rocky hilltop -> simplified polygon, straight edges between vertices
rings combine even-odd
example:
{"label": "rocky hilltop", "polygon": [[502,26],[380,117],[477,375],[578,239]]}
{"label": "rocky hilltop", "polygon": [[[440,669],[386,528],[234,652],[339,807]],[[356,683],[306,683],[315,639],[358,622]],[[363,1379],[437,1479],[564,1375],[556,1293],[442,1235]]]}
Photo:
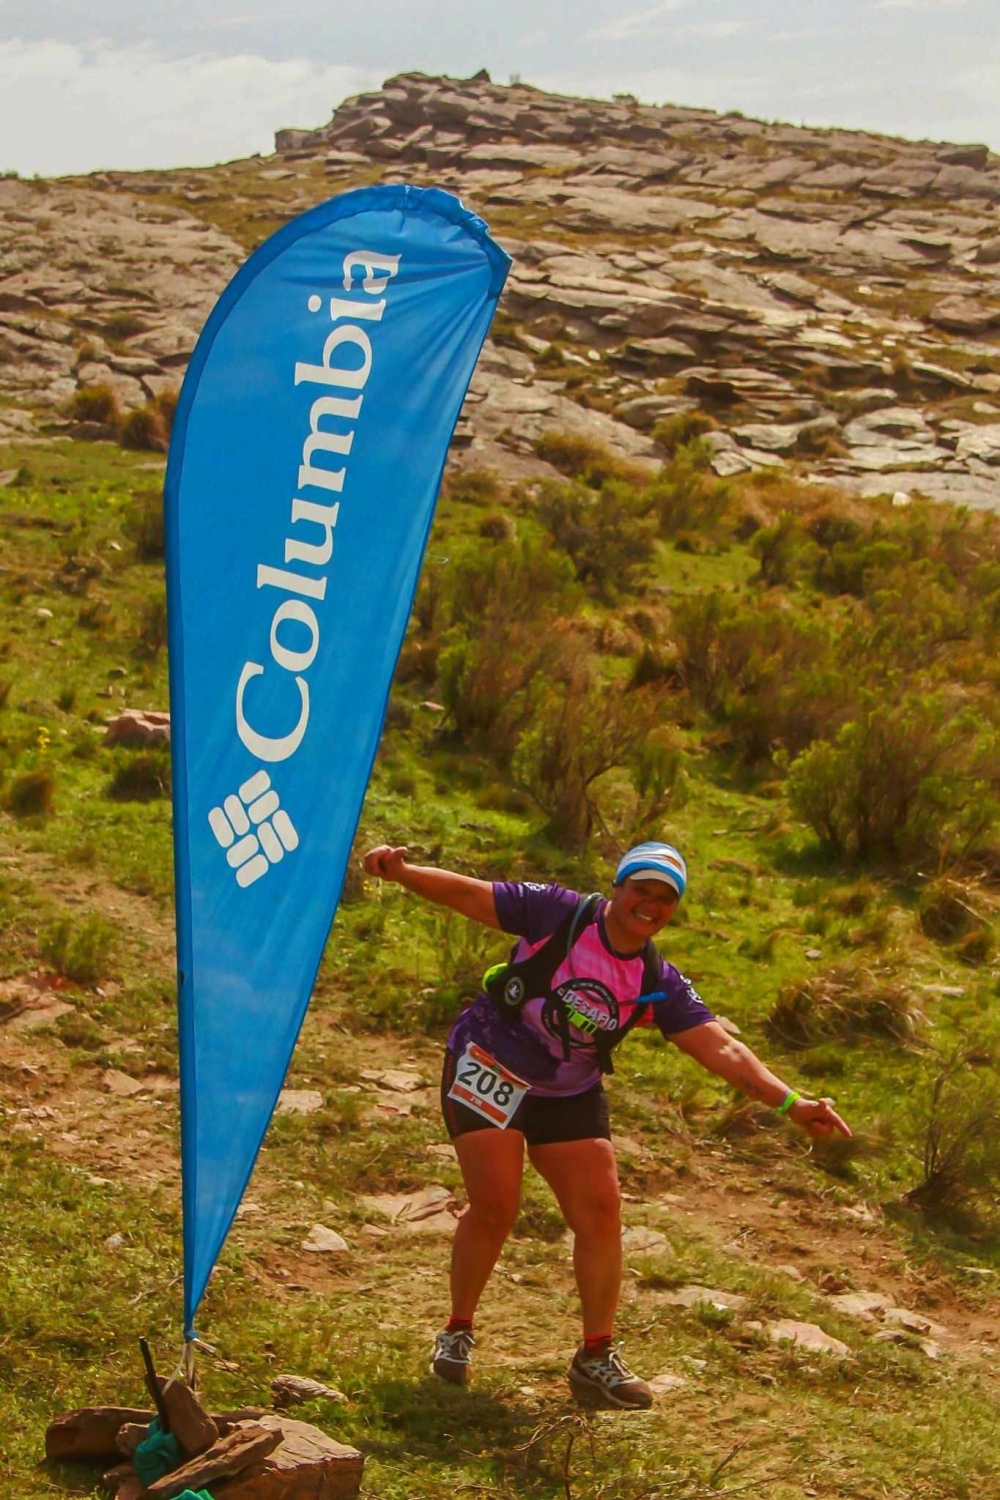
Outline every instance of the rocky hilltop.
{"label": "rocky hilltop", "polygon": [[474,381],[456,439],[456,452],[516,473],[540,468],[530,444],[545,428],[587,432],[638,459],[658,457],[654,429],[663,418],[699,409],[712,420],[713,465],[722,476],[773,465],[865,493],[916,492],[992,508],[1000,505],[1000,158],[985,146],[903,141],[856,131],[807,129],[692,109],[562,98],[527,86],[409,74],[341,105],[322,129],[278,131],[275,156],[202,173],[114,174],[50,185],[0,182],[0,396],[0,432],[56,418],[76,387],[111,382],[125,407],[147,400],[181,373],[201,320],[258,230],[349,186],[383,179],[447,186],[484,215],[515,260],[496,326]]}

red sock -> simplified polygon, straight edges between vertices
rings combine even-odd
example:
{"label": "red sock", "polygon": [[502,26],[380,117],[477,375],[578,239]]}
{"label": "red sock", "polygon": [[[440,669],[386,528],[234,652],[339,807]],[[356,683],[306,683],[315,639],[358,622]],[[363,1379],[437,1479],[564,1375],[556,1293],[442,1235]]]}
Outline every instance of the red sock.
{"label": "red sock", "polygon": [[473,1319],[450,1316],[445,1332],[452,1333],[462,1331],[467,1331],[471,1332],[473,1327]]}
{"label": "red sock", "polygon": [[586,1336],[583,1342],[583,1352],[589,1356],[599,1353],[611,1345],[612,1339],[612,1333]]}

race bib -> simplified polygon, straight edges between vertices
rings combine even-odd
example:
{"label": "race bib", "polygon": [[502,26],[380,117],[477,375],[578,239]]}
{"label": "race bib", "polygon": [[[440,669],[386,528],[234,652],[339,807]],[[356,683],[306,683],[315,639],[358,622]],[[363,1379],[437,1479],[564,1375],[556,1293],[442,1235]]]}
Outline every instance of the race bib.
{"label": "race bib", "polygon": [[470,1041],[457,1061],[454,1080],[448,1092],[448,1097],[474,1110],[502,1130],[508,1126],[529,1085],[501,1065],[488,1053]]}

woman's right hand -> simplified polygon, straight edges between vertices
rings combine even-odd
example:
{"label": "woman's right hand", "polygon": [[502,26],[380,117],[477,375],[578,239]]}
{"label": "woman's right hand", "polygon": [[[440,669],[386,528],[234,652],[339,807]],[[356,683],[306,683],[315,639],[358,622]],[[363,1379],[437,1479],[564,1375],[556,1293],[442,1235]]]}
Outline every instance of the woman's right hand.
{"label": "woman's right hand", "polygon": [[375,847],[364,855],[362,863],[366,873],[391,881],[399,881],[405,865],[405,857],[408,852],[407,846],[395,847],[384,844]]}

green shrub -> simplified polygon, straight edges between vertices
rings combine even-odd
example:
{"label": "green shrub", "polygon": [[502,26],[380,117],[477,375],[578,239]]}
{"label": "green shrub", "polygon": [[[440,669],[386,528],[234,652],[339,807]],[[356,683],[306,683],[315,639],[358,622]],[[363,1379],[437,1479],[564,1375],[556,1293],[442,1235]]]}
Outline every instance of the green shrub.
{"label": "green shrub", "polygon": [[501,475],[493,469],[471,467],[459,469],[449,469],[445,479],[443,490],[448,499],[462,503],[479,506],[497,506],[503,504],[508,496],[508,488]]}
{"label": "green shrub", "polygon": [[118,398],[113,388],[105,383],[79,389],[73,394],[68,406],[68,414],[75,420],[95,423],[110,427],[116,427],[119,420]]}
{"label": "green shrub", "polygon": [[167,452],[169,433],[163,421],[162,412],[156,403],[148,403],[143,407],[132,410],[121,421],[119,427],[119,442],[122,447],[129,450]]}
{"label": "green shrub", "polygon": [[989,963],[992,959],[996,950],[995,936],[992,926],[981,922],[956,943],[954,950],[955,956],[968,965],[976,967]]}
{"label": "green shrub", "polygon": [[152,750],[139,752],[122,759],[116,768],[106,788],[106,795],[120,801],[149,801],[171,796],[171,764],[168,753]]}
{"label": "green shrub", "polygon": [[160,418],[168,438],[172,432],[173,425],[180,394],[179,388],[164,390],[156,399],[154,403],[160,414]]}
{"label": "green shrub", "polygon": [[137,497],[124,523],[125,532],[135,546],[138,559],[144,562],[160,561],[165,556],[165,533],[162,495],[158,492],[148,492]]}
{"label": "green shrub", "polygon": [[678,685],[680,681],[680,671],[676,653],[670,649],[648,642],[644,642],[642,649],[635,662],[629,684],[630,688],[638,688],[652,684],[661,685]]}
{"label": "green shrub", "polygon": [[610,479],[623,480],[627,483],[642,485],[649,479],[648,472],[641,466],[620,458],[598,441],[584,435],[559,431],[546,431],[533,441],[532,447],[539,457],[570,478],[580,480],[591,489],[600,489]]}
{"label": "green shrub", "polygon": [[77,616],[77,623],[82,628],[94,631],[97,635],[103,635],[112,619],[112,607],[106,600],[92,599],[82,604]]}
{"label": "green shrub", "polygon": [[662,812],[671,795],[680,770],[680,756],[671,748],[648,743],[663,718],[661,699],[650,689],[629,692],[622,684],[600,680],[580,653],[568,652],[557,675],[539,695],[532,720],[519,739],[512,764],[514,776],[548,818],[548,834],[561,848],[582,851],[598,823],[602,823],[599,780],[616,767],[630,770],[642,801]]}
{"label": "green shrub", "polygon": [[3,798],[3,807],[16,817],[49,816],[54,812],[54,799],[56,780],[54,769],[48,767],[40,767],[20,774],[11,781],[5,790]]}
{"label": "green shrub", "polygon": [[980,846],[996,821],[998,810],[992,788],[1000,782],[1000,747],[995,733],[970,710],[956,712],[954,702],[943,694],[921,695],[905,692],[895,699],[864,693],[857,717],[843,726],[833,740],[816,743],[791,765],[788,794],[794,809],[832,850],[860,859],[965,856]]}
{"label": "green shrub", "polygon": [[979,922],[979,912],[969,890],[959,881],[952,877],[944,876],[927,882],[921,890],[917,906],[918,919],[922,931],[933,940],[944,943],[953,943],[965,937]]}
{"label": "green shrub", "polygon": [[711,468],[712,450],[703,440],[695,439],[676,449],[670,460],[663,465],[656,479],[646,489],[646,501],[657,516],[660,534],[666,537],[676,537],[681,533],[712,538],[719,538],[727,528],[732,495],[730,485],[716,477]]}
{"label": "green shrub", "polygon": [[1000,1070],[995,1053],[981,1043],[959,1048],[945,1063],[932,1082],[918,1110],[922,1180],[905,1194],[906,1201],[928,1215],[962,1230],[976,1229],[985,1223],[995,1225],[1000,1217]]}
{"label": "green shrub", "polygon": [[167,645],[168,629],[167,604],[165,594],[158,594],[143,603],[139,622],[135,648],[137,656],[154,661],[161,650]]}
{"label": "green shrub", "polygon": [[491,965],[506,957],[509,951],[509,940],[501,940],[495,931],[449,913],[434,913],[430,928],[433,949],[437,957],[438,981],[420,996],[420,1021],[422,1029],[432,1035],[450,1028],[461,1008],[475,998],[482,987],[482,976]]}
{"label": "green shrub", "polygon": [[486,540],[495,541],[506,541],[513,540],[516,535],[516,524],[512,516],[504,512],[495,511],[485,516],[478,526],[478,535]]}
{"label": "green shrub", "polygon": [[487,752],[498,765],[506,767],[521,736],[534,716],[536,699],[546,679],[554,672],[559,655],[559,641],[532,622],[514,619],[498,630],[487,629],[474,635],[458,630],[441,653],[438,662],[440,695],[450,720],[468,747]]}
{"label": "green shrub", "polygon": [[861,1035],[876,1035],[904,1042],[913,1041],[924,1017],[912,1006],[908,986],[872,969],[835,964],[825,971],[784,985],[767,1020],[767,1030],[782,1046],[804,1048],[832,1040],[852,1041]]}
{"label": "green shrub", "polygon": [[799,517],[784,511],[773,525],[759,529],[753,536],[750,548],[760,563],[759,580],[769,586],[790,585],[809,567],[815,548],[811,544]]}
{"label": "green shrub", "polygon": [[118,935],[114,926],[95,912],[80,920],[67,914],[57,920],[42,933],[40,944],[41,954],[57,973],[77,983],[92,985],[107,976],[117,947]]}
{"label": "green shrub", "polygon": [[105,320],[102,326],[104,334],[114,342],[122,341],[148,330],[148,323],[140,316],[132,311],[122,310],[110,314]]}
{"label": "green shrub", "polygon": [[97,1052],[105,1046],[107,1039],[105,1031],[90,1015],[80,1011],[73,1011],[58,1018],[55,1024],[55,1028],[60,1040],[65,1046],[91,1052]]}
{"label": "green shrub", "polygon": [[656,444],[671,456],[680,448],[716,429],[718,423],[708,414],[698,409],[685,412],[672,414],[656,423],[652,431],[652,438]]}
{"label": "green shrub", "polygon": [[579,581],[594,592],[605,602],[614,602],[622,593],[635,592],[639,571],[651,558],[654,546],[653,524],[643,514],[645,503],[629,486],[609,481],[598,494],[582,485],[542,484],[537,502],[538,517],[550,533],[554,542],[572,558]]}
{"label": "green shrub", "polygon": [[727,725],[742,760],[751,763],[772,754],[779,747],[792,754],[801,751],[817,735],[834,727],[851,708],[844,695],[854,691],[853,681],[845,682],[834,660],[829,625],[814,616],[792,612],[784,607],[717,590],[687,596],[674,607],[673,624],[679,674],[695,701]]}
{"label": "green shrub", "polygon": [[435,584],[436,594],[425,616],[447,629],[437,660],[440,697],[456,730],[468,746],[485,752],[500,766],[506,767],[520,734],[531,720],[535,697],[555,670],[562,651],[565,632],[558,617],[575,612],[580,595],[570,558],[559,550],[527,539],[500,543],[489,549],[473,546],[457,552],[445,576]]}
{"label": "green shrub", "polygon": [[576,613],[580,602],[580,591],[575,582],[572,562],[566,553],[531,538],[499,542],[495,548],[485,549],[475,543],[456,550],[445,573],[437,580],[438,598],[434,601],[432,625],[437,628],[460,626],[483,633],[503,627],[505,622]]}

